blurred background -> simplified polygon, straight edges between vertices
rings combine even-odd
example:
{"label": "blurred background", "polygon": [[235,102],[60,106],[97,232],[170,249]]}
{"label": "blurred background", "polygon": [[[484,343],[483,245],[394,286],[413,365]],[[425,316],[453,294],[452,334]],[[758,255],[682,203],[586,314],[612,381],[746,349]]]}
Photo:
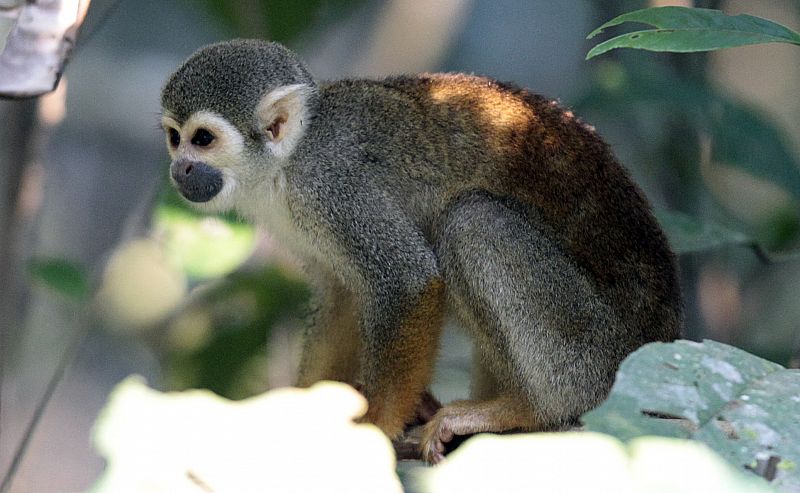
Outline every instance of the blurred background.
{"label": "blurred background", "polygon": [[[0,406],[0,472],[8,469],[43,396],[54,390],[23,456],[11,492],[85,491],[104,466],[89,444],[90,429],[112,386],[130,373],[144,374],[150,385],[165,390],[204,387],[236,400],[293,382],[308,291],[289,252],[281,251],[266,233],[230,217],[203,217],[186,208],[167,186],[167,155],[159,122],[159,90],[169,73],[196,48],[208,42],[234,37],[256,37],[281,41],[300,53],[319,79],[435,71],[470,72],[516,83],[562,101],[599,129],[657,208],[678,211],[716,226],[702,230],[720,238],[715,248],[684,248],[680,259],[687,312],[686,337],[730,343],[784,365],[797,365],[800,352],[800,260],[766,261],[793,251],[800,243],[797,199],[800,191],[800,48],[787,45],[763,45],[704,54],[678,55],[618,50],[586,63],[587,33],[618,14],[646,6],[673,5],[720,8],[729,13],[751,13],[800,30],[800,4],[795,0],[722,0],[674,1],[614,0],[210,0],[156,1],[93,0],[77,46],[57,91],[36,100],[0,101],[0,360],[4,374]],[[469,345],[457,330],[447,330],[433,392],[445,401],[468,395]],[[739,243],[757,242],[757,249]]]}

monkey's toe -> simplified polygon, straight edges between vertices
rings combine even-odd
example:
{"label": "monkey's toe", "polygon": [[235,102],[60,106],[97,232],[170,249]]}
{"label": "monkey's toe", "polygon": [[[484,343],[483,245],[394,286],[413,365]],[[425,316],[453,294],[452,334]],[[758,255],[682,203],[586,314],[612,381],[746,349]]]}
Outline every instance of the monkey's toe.
{"label": "monkey's toe", "polygon": [[438,464],[443,460],[445,455],[451,447],[449,447],[456,437],[462,435],[468,435],[473,433],[469,424],[459,412],[447,407],[443,407],[436,414],[425,426],[422,441],[420,442],[423,460],[432,464]]}

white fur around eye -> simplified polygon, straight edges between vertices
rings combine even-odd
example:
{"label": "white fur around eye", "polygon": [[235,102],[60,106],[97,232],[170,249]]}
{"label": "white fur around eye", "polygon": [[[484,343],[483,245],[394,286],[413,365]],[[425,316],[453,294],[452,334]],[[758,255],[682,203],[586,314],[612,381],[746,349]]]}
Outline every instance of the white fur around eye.
{"label": "white fur around eye", "polygon": [[[291,155],[304,133],[304,126],[308,119],[308,98],[311,88],[303,83],[279,87],[263,96],[256,109],[256,116],[259,122],[259,129],[267,138],[266,148],[277,158],[285,158]],[[269,128],[279,119],[285,120],[281,123],[277,137],[273,136]]]}
{"label": "white fur around eye", "polygon": [[219,168],[234,167],[240,164],[245,153],[244,137],[235,126],[219,114],[208,111],[198,111],[190,116],[182,128],[182,142],[190,143],[193,136],[198,129],[202,128],[208,130],[214,137],[212,144],[206,147],[198,148],[194,146],[185,145],[185,156],[206,162],[210,165]]}

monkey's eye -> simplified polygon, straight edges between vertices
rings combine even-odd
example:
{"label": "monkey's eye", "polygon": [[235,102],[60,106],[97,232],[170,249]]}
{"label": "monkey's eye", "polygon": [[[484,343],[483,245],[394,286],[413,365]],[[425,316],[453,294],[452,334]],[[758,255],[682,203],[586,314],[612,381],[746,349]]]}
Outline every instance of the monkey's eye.
{"label": "monkey's eye", "polygon": [[204,147],[210,144],[214,141],[214,136],[206,129],[201,128],[197,129],[194,135],[191,140],[191,144],[199,146]]}
{"label": "monkey's eye", "polygon": [[169,141],[173,148],[174,147],[178,147],[180,143],[181,137],[180,139],[180,134],[177,130],[173,128],[168,128]]}

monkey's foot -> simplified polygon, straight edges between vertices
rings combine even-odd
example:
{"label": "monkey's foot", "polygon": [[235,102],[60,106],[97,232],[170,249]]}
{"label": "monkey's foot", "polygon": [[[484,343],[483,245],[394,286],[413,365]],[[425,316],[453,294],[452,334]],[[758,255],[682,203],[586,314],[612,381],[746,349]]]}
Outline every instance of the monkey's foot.
{"label": "monkey's foot", "polygon": [[447,406],[441,409],[425,426],[420,446],[423,460],[433,464],[440,463],[444,458],[448,444],[457,436],[475,433],[475,423],[460,409]]}
{"label": "monkey's foot", "polygon": [[509,398],[503,397],[488,401],[475,402],[467,401],[456,402],[442,408],[435,415],[425,426],[420,446],[423,460],[436,465],[443,460],[449,445],[460,437],[483,432],[502,432],[512,430],[533,430],[538,428],[530,413],[524,405]]}

